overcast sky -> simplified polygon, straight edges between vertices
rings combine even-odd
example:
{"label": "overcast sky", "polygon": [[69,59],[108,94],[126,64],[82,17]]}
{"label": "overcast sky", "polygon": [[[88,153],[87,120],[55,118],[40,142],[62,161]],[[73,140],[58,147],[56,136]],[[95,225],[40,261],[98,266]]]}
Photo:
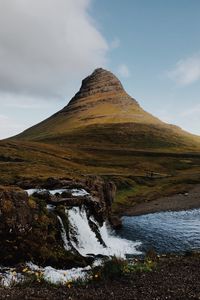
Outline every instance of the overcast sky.
{"label": "overcast sky", "polygon": [[151,0],[108,0],[0,0],[0,139],[13,135],[42,120],[66,105],[75,92],[79,89],[81,80],[97,67],[104,67],[112,71],[118,76],[129,93],[138,100],[144,108],[165,121],[176,124],[193,133],[200,134],[200,1],[196,0]]}

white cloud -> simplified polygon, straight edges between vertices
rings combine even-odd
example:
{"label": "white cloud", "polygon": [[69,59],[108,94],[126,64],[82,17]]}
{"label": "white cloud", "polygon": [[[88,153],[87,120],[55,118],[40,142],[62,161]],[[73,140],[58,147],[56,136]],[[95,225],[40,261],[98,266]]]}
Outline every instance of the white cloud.
{"label": "white cloud", "polygon": [[170,71],[167,74],[170,79],[174,80],[177,84],[184,85],[188,85],[200,80],[200,54],[196,54],[183,60],[178,61],[174,68]]}
{"label": "white cloud", "polygon": [[60,103],[61,102],[55,101],[48,101],[39,97],[35,102],[35,98],[30,96],[18,95],[19,94],[14,95],[9,93],[0,93],[0,139],[2,139],[19,133],[29,127],[34,125],[39,122],[45,119],[57,111],[63,106],[65,105],[64,101]]}
{"label": "white cloud", "polygon": [[131,77],[130,76],[130,72],[126,64],[121,64],[118,66],[117,73],[120,73],[118,74],[125,78]]}
{"label": "white cloud", "polygon": [[46,99],[40,98],[38,96],[37,100],[39,101],[35,101],[35,98],[30,96],[24,95],[17,95],[19,94],[14,95],[10,93],[0,93],[0,104],[2,101],[1,108],[21,109],[42,109],[47,108],[52,105],[53,105],[53,101],[50,101],[48,102],[44,100]]}
{"label": "white cloud", "polygon": [[[107,54],[110,47],[99,30],[97,25],[89,13],[90,5],[92,0],[0,0],[0,114],[0,138],[2,138],[13,135],[38,122],[60,109],[69,101],[71,97],[80,85],[80,80],[89,74],[97,67],[105,66],[107,62]],[[117,47],[118,40],[113,40],[112,46]]]}
{"label": "white cloud", "polygon": [[0,92],[23,95],[29,95],[37,97],[50,98],[64,97],[67,93],[72,83],[75,78],[80,79],[98,66],[106,65],[106,55],[109,47],[106,41],[98,29],[94,21],[88,13],[91,0],[0,0]]}
{"label": "white cloud", "polygon": [[13,135],[19,133],[22,129],[23,131],[24,124],[22,124],[11,118],[5,115],[0,114],[0,137],[1,139],[6,138]]}

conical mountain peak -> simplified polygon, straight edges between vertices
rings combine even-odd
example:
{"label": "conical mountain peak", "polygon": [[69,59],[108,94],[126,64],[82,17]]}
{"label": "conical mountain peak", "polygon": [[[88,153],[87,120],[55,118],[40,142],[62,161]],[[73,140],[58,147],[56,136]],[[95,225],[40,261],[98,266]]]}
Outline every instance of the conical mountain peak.
{"label": "conical mountain peak", "polygon": [[124,92],[124,89],[120,81],[113,73],[102,68],[98,68],[93,71],[93,73],[84,79],[83,79],[81,87],[78,93],[73,97],[71,101],[73,101],[82,98],[86,98],[93,95],[97,94],[110,93],[115,93]]}
{"label": "conical mountain peak", "polygon": [[70,143],[75,145],[90,146],[100,146],[103,144],[108,147],[121,147],[135,149],[159,149],[188,149],[192,149],[200,145],[196,142],[196,138],[176,127],[164,123],[160,120],[142,109],[135,99],[127,94],[118,78],[109,71],[99,68],[83,80],[79,91],[64,108],[49,118],[27,130],[17,137],[21,139],[41,141]]}

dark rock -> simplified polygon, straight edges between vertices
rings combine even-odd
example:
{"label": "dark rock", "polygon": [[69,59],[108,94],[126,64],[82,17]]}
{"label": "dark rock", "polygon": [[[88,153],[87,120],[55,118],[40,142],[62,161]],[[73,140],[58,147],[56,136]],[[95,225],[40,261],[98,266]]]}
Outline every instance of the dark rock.
{"label": "dark rock", "polygon": [[72,193],[69,191],[65,191],[61,193],[61,197],[64,198],[68,198],[72,197]]}
{"label": "dark rock", "polygon": [[102,222],[110,218],[111,214],[111,207],[113,202],[114,202],[116,191],[116,187],[114,183],[110,181],[106,181],[100,177],[98,176],[91,176],[86,179],[85,183],[86,189],[90,190],[91,197],[92,195],[91,208],[93,213],[100,222]]}
{"label": "dark rock", "polygon": [[114,227],[115,230],[123,228],[122,227],[122,223],[121,219],[117,216],[111,216],[109,219],[110,223],[113,229]]}
{"label": "dark rock", "polygon": [[86,198],[85,196],[80,196],[78,197],[65,198],[57,197],[51,197],[48,202],[49,203],[57,206],[58,205],[64,204],[64,205],[73,207],[74,206],[80,206],[86,204],[87,199]]}
{"label": "dark rock", "polygon": [[85,266],[88,262],[77,253],[73,253],[65,251],[60,232],[60,224],[57,219],[56,215],[47,211],[46,204],[43,200],[32,197],[28,198],[28,194],[19,188],[13,187],[6,187],[0,186],[0,264],[15,264],[20,262],[31,261],[38,264],[43,265],[49,264],[56,267],[69,268],[75,266]]}
{"label": "dark rock", "polygon": [[48,202],[51,198],[50,192],[48,191],[38,191],[40,192],[35,192],[31,195],[34,197],[39,198],[37,199],[42,199]]}
{"label": "dark rock", "polygon": [[[81,182],[75,181],[68,182],[66,189],[79,188],[83,188],[91,193],[88,195],[72,197],[71,193],[66,192],[56,195],[51,195],[48,191],[35,192],[31,197],[24,191],[16,187],[0,187],[0,238],[1,242],[0,247],[0,264],[7,264],[28,261],[32,261],[38,264],[50,264],[57,267],[63,267],[82,266],[86,265],[87,260],[80,255],[75,251],[68,252],[64,249],[61,234],[61,226],[56,214],[60,215],[63,211],[62,218],[63,222],[67,226],[68,221],[65,212],[65,208],[77,206],[85,208],[91,228],[95,233],[98,240],[103,244],[105,243],[101,238],[97,225],[91,221],[90,217],[93,216],[101,226],[107,220],[111,220],[111,206],[115,197],[116,188],[114,183],[104,181],[101,177],[93,176],[89,176]],[[51,189],[63,187],[63,181],[55,178],[50,178],[39,186]],[[46,203],[55,205],[55,211],[47,210]],[[117,220],[111,222],[116,225]]]}
{"label": "dark rock", "polygon": [[69,104],[69,106],[75,101],[78,99],[85,98],[92,95],[100,93],[113,92],[124,92],[123,86],[122,85],[115,75],[108,71],[101,68],[98,68],[89,76],[82,81],[82,84],[80,89],[78,93],[72,99]]}

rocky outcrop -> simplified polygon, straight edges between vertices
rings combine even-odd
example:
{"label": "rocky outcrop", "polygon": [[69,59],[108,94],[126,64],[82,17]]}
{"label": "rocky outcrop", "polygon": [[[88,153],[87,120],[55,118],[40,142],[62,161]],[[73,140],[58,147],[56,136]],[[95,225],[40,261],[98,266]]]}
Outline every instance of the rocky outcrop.
{"label": "rocky outcrop", "polygon": [[101,68],[98,68],[89,76],[85,78],[82,82],[82,83],[81,87],[79,91],[72,99],[69,104],[70,105],[75,101],[80,99],[82,98],[86,98],[93,95],[98,94],[110,92],[118,93],[119,92],[125,92],[121,83],[117,77],[115,75],[108,71]]}
{"label": "rocky outcrop", "polygon": [[[120,109],[125,110],[127,115],[129,105],[130,106],[137,110],[139,109],[139,105],[136,100],[132,98],[127,94],[122,85],[119,79],[111,72],[101,68],[98,68],[90,75],[83,80],[80,89],[70,101],[66,107],[57,114],[68,114],[66,115],[75,114],[79,114],[81,111],[83,115],[82,118],[86,121],[98,119],[96,120],[97,124],[99,119],[105,118],[108,113],[107,111],[101,110],[104,105],[110,104],[113,109],[120,115],[121,114]],[[109,113],[112,115],[112,112]],[[97,106],[100,105],[100,107]]]}
{"label": "rocky outcrop", "polygon": [[5,187],[1,186],[0,191],[0,264],[13,264],[21,262],[30,261],[40,264],[49,264],[58,267],[62,267],[82,266],[86,265],[86,260],[77,253],[73,253],[65,251],[60,233],[60,225],[56,216],[46,209],[46,203],[40,199],[29,197],[27,193],[20,189],[15,187]]}
{"label": "rocky outcrop", "polygon": [[88,189],[89,190],[92,197],[95,201],[94,202],[93,212],[98,219],[102,221],[106,220],[104,219],[109,219],[111,214],[111,210],[112,202],[113,204],[115,198],[116,188],[115,184],[112,182],[106,181],[101,178],[102,177],[96,176],[91,176],[86,179],[85,183],[86,189]]}
{"label": "rocky outcrop", "polygon": [[[81,256],[69,241],[70,249],[66,251],[62,234],[63,226],[67,237],[69,230],[69,224],[67,211],[74,207],[84,208],[86,212],[91,230],[94,231],[101,244],[104,243],[99,233],[97,224],[102,225],[105,220],[112,220],[111,213],[111,206],[115,197],[116,188],[114,183],[104,181],[101,177],[91,176],[78,183],[71,181],[69,185],[62,179],[58,185],[58,180],[49,179],[48,182],[54,183],[52,187],[68,188],[65,192],[53,195],[46,191],[36,192],[29,197],[27,193],[18,187],[10,187],[0,186],[0,264],[12,264],[20,262],[31,261],[40,264],[49,264],[53,266],[60,267],[85,266],[90,258],[87,259]],[[73,196],[70,193],[70,188],[80,186],[89,192],[82,196]],[[46,204],[53,204],[53,210],[48,208]],[[96,221],[93,222],[93,217]]]}
{"label": "rocky outcrop", "polygon": [[[87,195],[74,197],[70,192],[64,192],[60,194],[52,195],[48,192],[37,192],[32,195],[39,199],[43,199],[47,203],[57,206],[61,205],[65,205],[69,207],[80,206],[85,205],[88,211],[95,216],[100,223],[103,223],[106,219],[110,219],[111,214],[111,210],[112,204],[115,200],[116,188],[115,184],[111,181],[106,181],[99,176],[87,176],[86,179],[78,181],[69,181],[50,178],[44,182],[40,184],[39,188],[49,188],[53,189],[58,188],[63,188],[67,189],[76,188],[81,188],[85,189],[88,193]],[[54,183],[51,187],[50,182]]]}

